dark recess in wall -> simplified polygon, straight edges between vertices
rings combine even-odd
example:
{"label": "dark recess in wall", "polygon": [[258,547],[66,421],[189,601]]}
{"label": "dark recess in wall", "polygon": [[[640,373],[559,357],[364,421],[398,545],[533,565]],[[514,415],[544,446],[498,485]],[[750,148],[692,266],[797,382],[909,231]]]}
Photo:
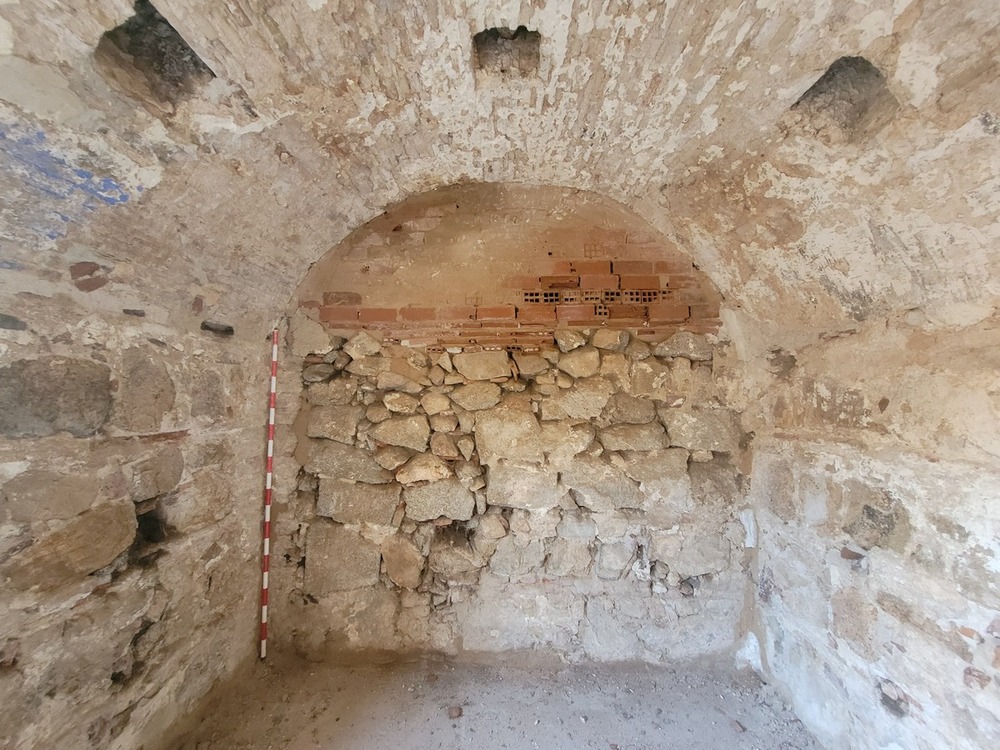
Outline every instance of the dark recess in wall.
{"label": "dark recess in wall", "polygon": [[135,14],[120,25],[105,33],[98,45],[96,55],[106,74],[134,94],[143,95],[142,78],[149,93],[160,102],[172,105],[195,94],[201,86],[214,78],[214,74],[173,27],[148,0],[135,0]]}
{"label": "dark recess in wall", "polygon": [[879,69],[862,57],[840,57],[792,106],[783,124],[789,133],[797,132],[815,137],[827,144],[863,142],[879,131],[893,119],[900,105],[888,88],[885,77]]}
{"label": "dark recess in wall", "polygon": [[474,49],[474,62],[476,70],[508,77],[524,77],[537,73],[540,61],[540,44],[541,36],[539,32],[529,30],[522,25],[515,30],[504,28],[491,28],[478,33],[473,37]]}

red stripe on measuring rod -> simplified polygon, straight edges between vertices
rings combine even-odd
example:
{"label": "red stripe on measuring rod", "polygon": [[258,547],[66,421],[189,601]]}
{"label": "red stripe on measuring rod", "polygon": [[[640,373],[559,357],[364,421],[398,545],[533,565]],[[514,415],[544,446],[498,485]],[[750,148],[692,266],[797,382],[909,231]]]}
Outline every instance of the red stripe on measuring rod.
{"label": "red stripe on measuring rod", "polygon": [[263,533],[261,602],[259,654],[261,659],[266,659],[268,631],[269,580],[270,564],[270,546],[271,524],[270,516],[273,482],[273,455],[275,428],[276,388],[278,345],[278,331],[275,327],[271,335],[271,360],[269,384],[267,437],[267,446],[265,468],[264,510]]}

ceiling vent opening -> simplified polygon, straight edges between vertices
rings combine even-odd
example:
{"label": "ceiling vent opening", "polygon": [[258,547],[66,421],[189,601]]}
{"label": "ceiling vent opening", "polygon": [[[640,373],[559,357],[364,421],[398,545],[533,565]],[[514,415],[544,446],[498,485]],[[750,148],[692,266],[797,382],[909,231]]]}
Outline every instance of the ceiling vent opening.
{"label": "ceiling vent opening", "polygon": [[216,76],[173,27],[148,0],[134,0],[134,15],[102,36],[95,53],[99,68],[104,75],[131,95],[146,100],[151,99],[163,108],[172,110],[177,103],[196,94],[201,87]]}
{"label": "ceiling vent opening", "polygon": [[864,57],[840,57],[828,69],[794,104],[783,119],[783,128],[787,134],[811,135],[827,145],[864,142],[881,130],[893,119],[900,107],[898,100],[892,94],[881,71]]}
{"label": "ceiling vent opening", "polygon": [[503,78],[521,78],[537,75],[540,63],[540,48],[541,36],[539,32],[529,30],[524,26],[519,26],[515,31],[505,27],[487,29],[473,36],[474,50],[474,65],[477,73]]}

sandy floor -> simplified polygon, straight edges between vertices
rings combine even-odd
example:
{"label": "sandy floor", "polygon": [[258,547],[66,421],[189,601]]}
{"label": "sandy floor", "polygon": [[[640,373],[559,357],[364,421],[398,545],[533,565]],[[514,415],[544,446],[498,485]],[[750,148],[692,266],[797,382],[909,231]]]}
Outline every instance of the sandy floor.
{"label": "sandy floor", "polygon": [[750,673],[731,674],[710,669],[673,671],[641,665],[615,666],[593,665],[563,666],[544,669],[462,664],[426,658],[383,666],[344,667],[295,661],[269,662],[213,698],[204,717],[192,718],[191,729],[169,746],[178,750],[330,750],[335,749],[380,750],[493,748],[559,750],[628,750],[703,749],[818,750],[819,746],[786,708]]}

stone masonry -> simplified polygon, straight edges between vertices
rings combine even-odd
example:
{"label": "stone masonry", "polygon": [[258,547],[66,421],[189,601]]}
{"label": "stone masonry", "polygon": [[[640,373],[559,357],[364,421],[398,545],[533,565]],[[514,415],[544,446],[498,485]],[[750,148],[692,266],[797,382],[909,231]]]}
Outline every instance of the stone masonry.
{"label": "stone masonry", "polygon": [[574,659],[669,661],[725,651],[739,641],[747,582],[744,565],[746,531],[738,519],[744,491],[738,464],[746,443],[737,414],[724,406],[712,372],[713,346],[706,336],[684,332],[652,345],[617,330],[555,330],[555,343],[532,353],[457,350],[436,352],[385,344],[364,330],[349,339],[319,335],[304,320],[297,330],[315,349],[302,359],[303,388],[299,453],[303,458],[296,509],[301,531],[285,555],[294,582],[288,591],[294,647],[309,657],[375,650],[503,651],[544,648]]}

